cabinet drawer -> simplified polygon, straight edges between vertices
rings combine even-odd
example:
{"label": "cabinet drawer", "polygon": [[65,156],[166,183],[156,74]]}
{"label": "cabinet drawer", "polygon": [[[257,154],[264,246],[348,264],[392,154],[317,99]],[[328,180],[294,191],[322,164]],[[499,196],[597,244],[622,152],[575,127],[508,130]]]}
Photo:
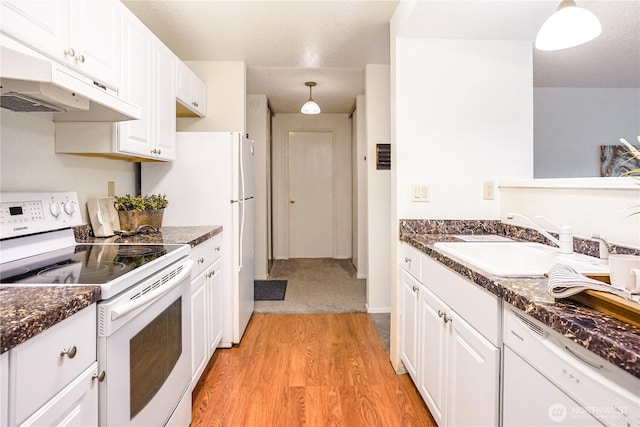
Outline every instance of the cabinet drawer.
{"label": "cabinet drawer", "polygon": [[212,264],[216,260],[222,255],[222,234],[220,233],[215,236],[192,248],[190,255],[192,260],[194,261],[194,266],[191,275],[193,281],[199,274]]}
{"label": "cabinet drawer", "polygon": [[36,426],[61,425],[60,420],[66,421],[65,425],[88,426],[97,425],[98,419],[98,380],[93,376],[97,374],[97,362],[95,362],[53,398],[23,423],[19,427]]}
{"label": "cabinet drawer", "polygon": [[78,376],[96,361],[96,305],[93,304],[13,349],[9,353],[10,376],[15,380],[9,394],[9,421],[13,426],[22,422]]}
{"label": "cabinet drawer", "polygon": [[461,316],[496,347],[500,347],[501,339],[501,321],[500,317],[501,309],[501,301],[497,296],[466,279],[429,257],[424,257],[423,264],[424,285]]}
{"label": "cabinet drawer", "polygon": [[400,266],[408,272],[420,282],[423,283],[422,276],[422,260],[424,256],[419,250],[412,246],[404,242],[401,246],[401,253]]}

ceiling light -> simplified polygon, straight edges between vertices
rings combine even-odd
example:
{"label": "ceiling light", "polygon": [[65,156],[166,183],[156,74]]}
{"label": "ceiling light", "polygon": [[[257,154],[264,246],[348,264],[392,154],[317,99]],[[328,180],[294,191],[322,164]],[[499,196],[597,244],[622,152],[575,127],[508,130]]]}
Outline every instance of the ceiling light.
{"label": "ceiling light", "polygon": [[601,33],[602,29],[601,25],[597,17],[593,13],[586,9],[577,7],[574,0],[562,0],[559,5],[556,12],[545,21],[538,32],[535,43],[535,47],[539,50],[547,51],[564,49],[580,45],[593,39]]}
{"label": "ceiling light", "polygon": [[306,82],[305,85],[309,87],[309,100],[302,105],[301,109],[301,113],[306,114],[318,114],[322,111],[319,106],[312,98],[312,87],[316,86],[316,82]]}

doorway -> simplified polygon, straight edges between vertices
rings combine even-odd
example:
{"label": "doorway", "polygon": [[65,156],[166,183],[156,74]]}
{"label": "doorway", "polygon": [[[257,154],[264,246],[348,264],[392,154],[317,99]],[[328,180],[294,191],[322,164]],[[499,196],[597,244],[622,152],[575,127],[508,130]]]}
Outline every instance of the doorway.
{"label": "doorway", "polygon": [[334,258],[334,225],[335,221],[334,206],[334,160],[333,133],[326,131],[289,131],[288,136],[288,185],[289,207],[288,213],[289,239],[289,258]]}

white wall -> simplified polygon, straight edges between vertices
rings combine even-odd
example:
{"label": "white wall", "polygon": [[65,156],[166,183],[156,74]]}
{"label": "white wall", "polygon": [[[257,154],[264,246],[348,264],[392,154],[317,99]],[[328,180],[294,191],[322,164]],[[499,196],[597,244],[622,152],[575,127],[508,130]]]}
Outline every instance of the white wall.
{"label": "white wall", "polygon": [[[599,234],[612,243],[640,248],[640,214],[632,214],[640,211],[640,186],[637,181],[631,178],[577,178],[575,179],[540,179],[501,183],[499,190],[501,194],[501,218],[505,221],[507,212],[517,212],[534,219],[534,215],[543,215],[558,224],[571,225],[575,237],[590,238],[593,233]],[[546,229],[552,230],[550,226],[540,223]]]}
{"label": "white wall", "polygon": [[[397,179],[398,214],[400,218],[448,218],[468,219],[498,218],[499,200],[483,200],[483,182],[514,178],[531,178],[533,171],[533,147],[532,54],[530,42],[498,41],[407,39],[399,38],[396,42],[396,95],[397,110],[396,137],[398,170]],[[430,190],[430,202],[411,202],[410,197],[413,183],[428,185]]]}
{"label": "white wall", "polygon": [[179,118],[176,125],[177,131],[217,131],[244,132],[246,127],[245,121],[246,107],[246,67],[244,62],[204,61],[185,61],[189,68],[201,79],[207,84],[207,113],[205,118]]}
{"label": "white wall", "polygon": [[535,178],[568,177],[600,177],[600,145],[619,145],[619,138],[624,137],[627,141],[637,144],[637,137],[640,133],[640,88],[555,88],[534,88],[534,159],[535,169],[534,174]]}
{"label": "white wall", "polygon": [[3,109],[0,114],[0,175],[2,191],[77,191],[84,224],[90,222],[86,210],[86,201],[92,198],[107,196],[107,181],[115,182],[116,194],[136,193],[136,164],[125,161],[55,153],[55,128],[53,122],[28,113],[18,113]]}
{"label": "white wall", "polygon": [[268,145],[269,139],[269,116],[268,101],[266,95],[247,95],[247,131],[254,142],[255,151],[254,158],[254,197],[255,201],[254,218],[254,246],[255,252],[254,275],[256,279],[266,279],[268,275],[268,247],[267,234],[268,230],[267,199],[267,187],[270,180],[268,166],[269,149]]}
{"label": "white wall", "polygon": [[[390,143],[390,66],[369,64],[365,68],[366,137],[367,145],[367,213],[368,238],[367,309],[369,313],[391,312],[391,268],[390,259],[391,249],[389,244],[392,234],[390,226],[391,222],[390,188],[391,170],[376,170],[376,144],[381,143]],[[399,166],[392,164],[392,169]]]}
{"label": "white wall", "polygon": [[366,112],[365,95],[359,95],[356,100],[356,110],[354,111],[353,124],[355,132],[354,151],[354,157],[353,162],[355,170],[354,177],[355,184],[354,188],[355,200],[357,208],[355,213],[357,217],[354,222],[356,229],[354,236],[358,243],[353,247],[354,254],[353,258],[357,273],[357,278],[365,280],[368,276],[368,204],[367,198],[368,190],[368,183],[367,178],[368,174],[367,149],[366,120]]}
{"label": "white wall", "polygon": [[288,259],[288,183],[287,179],[288,133],[292,131],[333,131],[335,141],[334,159],[336,174],[336,192],[335,196],[336,216],[336,237],[334,257],[346,259],[352,256],[351,245],[352,221],[351,208],[352,204],[351,159],[352,152],[351,143],[351,121],[347,114],[323,114],[312,116],[298,114],[276,114],[273,120],[272,162],[273,176],[273,220],[274,258],[279,259]]}

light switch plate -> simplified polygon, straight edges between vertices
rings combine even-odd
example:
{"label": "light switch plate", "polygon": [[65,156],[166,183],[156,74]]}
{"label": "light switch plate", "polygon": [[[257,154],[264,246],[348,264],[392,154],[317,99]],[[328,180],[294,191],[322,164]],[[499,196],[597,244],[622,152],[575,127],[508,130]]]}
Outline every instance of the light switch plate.
{"label": "light switch plate", "polygon": [[428,202],[430,197],[430,190],[428,185],[420,184],[422,185],[412,185],[412,201],[417,202]]}

